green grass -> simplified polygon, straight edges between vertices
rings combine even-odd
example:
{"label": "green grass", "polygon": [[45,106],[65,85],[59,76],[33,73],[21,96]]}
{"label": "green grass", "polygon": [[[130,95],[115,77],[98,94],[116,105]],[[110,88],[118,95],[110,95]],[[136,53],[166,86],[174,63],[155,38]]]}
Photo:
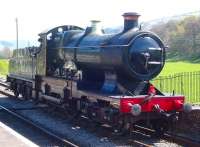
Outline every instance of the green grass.
{"label": "green grass", "polygon": [[6,59],[0,59],[0,76],[6,76],[8,72],[8,66],[9,62],[8,64],[9,61]]}
{"label": "green grass", "polygon": [[160,76],[164,76],[173,75],[178,73],[189,72],[200,71],[200,63],[192,63],[180,61],[176,62],[166,62],[166,63],[162,71],[159,75]]}

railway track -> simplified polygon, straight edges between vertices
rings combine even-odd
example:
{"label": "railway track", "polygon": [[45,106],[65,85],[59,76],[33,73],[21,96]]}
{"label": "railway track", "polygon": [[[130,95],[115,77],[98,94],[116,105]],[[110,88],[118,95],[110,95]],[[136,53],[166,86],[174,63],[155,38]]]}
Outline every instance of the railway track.
{"label": "railway track", "polygon": [[[162,138],[170,142],[174,142],[181,145],[185,146],[198,147],[200,146],[200,140],[199,142],[190,138],[184,137],[177,134],[172,133],[168,132],[169,133],[165,133],[161,138]],[[149,129],[141,126],[135,126],[136,128],[137,129],[147,134],[154,135],[154,130]]]}
{"label": "railway track", "polygon": [[[51,137],[52,138],[53,138],[62,144],[62,145],[72,147],[77,147],[79,146],[61,137],[46,129],[35,123],[21,115],[14,111],[17,110],[23,110],[32,109],[36,109],[39,107],[30,108],[24,109],[26,108],[16,109],[9,109],[1,105],[0,106],[0,112],[2,112],[2,111],[9,114],[10,115],[11,115],[16,118],[19,119],[27,124],[28,124],[34,128],[38,129],[39,130],[45,134]],[[0,93],[9,97],[14,97],[14,95],[10,94],[12,93],[5,90],[6,89],[2,90],[1,88],[3,87],[7,89],[8,88],[10,87],[1,79],[0,78]]]}
{"label": "railway track", "polygon": [[[4,79],[0,77],[0,93],[7,96],[12,97],[14,96],[10,93],[7,93],[9,92],[5,90],[9,89],[9,85],[6,84],[5,79]],[[3,89],[2,90],[2,88],[3,88]]]}
{"label": "railway track", "polygon": [[[46,134],[54,138],[66,146],[77,146],[69,141],[53,133],[48,130],[41,127],[41,126],[34,123],[32,121],[17,113],[16,113],[14,109],[9,109],[5,107],[0,105],[0,112],[3,111],[10,114],[11,115],[18,118],[36,128],[40,130]],[[163,139],[169,141],[169,142],[173,142],[177,143],[181,145],[194,146],[192,147],[200,146],[200,143],[190,139],[175,135],[176,134],[168,134],[170,133],[163,135]],[[144,141],[139,140],[135,139],[131,139],[131,140],[129,143],[133,146],[141,146],[148,147],[153,146],[153,145]],[[136,126],[136,129],[141,132],[147,134],[148,134],[151,136],[153,136],[154,131],[140,126]],[[14,96],[10,91],[2,90],[2,88],[0,88],[0,93],[9,97],[14,97]],[[4,89],[5,89],[9,88],[7,84],[5,84],[0,78],[0,87],[4,87]],[[25,108],[21,108],[22,111]]]}
{"label": "railway track", "polygon": [[65,139],[64,139],[50,131],[44,128],[28,119],[13,111],[4,107],[5,106],[0,105],[0,112],[2,112],[2,111],[10,115],[11,115],[16,118],[19,119],[25,123],[36,129],[41,131],[43,133],[47,135],[52,138],[54,138],[54,140],[56,140],[61,144],[65,146],[74,147],[78,147],[77,145]]}

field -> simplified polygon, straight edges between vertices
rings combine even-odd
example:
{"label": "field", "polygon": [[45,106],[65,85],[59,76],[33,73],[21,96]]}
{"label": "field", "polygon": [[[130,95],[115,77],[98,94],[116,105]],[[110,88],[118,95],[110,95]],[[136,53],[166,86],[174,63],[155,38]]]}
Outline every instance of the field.
{"label": "field", "polygon": [[200,71],[200,63],[198,64],[191,63],[187,62],[183,62],[179,61],[180,62],[167,62],[164,67],[162,71],[159,76],[166,76],[173,75],[178,73],[189,72]]}
{"label": "field", "polygon": [[8,72],[8,60],[4,59],[0,59],[0,76],[6,76],[6,75]]}

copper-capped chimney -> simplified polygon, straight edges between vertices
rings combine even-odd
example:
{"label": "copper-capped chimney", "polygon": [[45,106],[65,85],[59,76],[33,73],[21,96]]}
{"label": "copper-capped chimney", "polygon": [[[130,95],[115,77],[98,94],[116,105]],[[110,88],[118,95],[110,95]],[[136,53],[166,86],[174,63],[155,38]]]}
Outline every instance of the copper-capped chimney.
{"label": "copper-capped chimney", "polygon": [[131,29],[139,27],[138,26],[138,19],[140,15],[141,14],[139,14],[135,12],[127,12],[129,13],[125,13],[122,15],[124,18],[124,28],[123,32],[125,32]]}

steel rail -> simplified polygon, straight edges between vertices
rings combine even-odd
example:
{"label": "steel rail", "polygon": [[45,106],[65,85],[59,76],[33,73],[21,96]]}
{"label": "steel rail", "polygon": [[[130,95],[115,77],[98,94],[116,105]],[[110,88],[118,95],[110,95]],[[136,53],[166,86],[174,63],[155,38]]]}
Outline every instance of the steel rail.
{"label": "steel rail", "polygon": [[[195,147],[199,147],[200,146],[200,142],[197,141],[190,138],[185,137],[175,134],[170,133],[166,133],[162,136],[160,137],[168,141],[176,143],[183,145]],[[135,128],[143,132],[151,135],[155,134],[155,131],[151,129],[136,125]]]}
{"label": "steel rail", "polygon": [[0,86],[2,86],[6,88],[9,88],[9,86],[4,82],[0,80]]}
{"label": "steel rail", "polygon": [[165,133],[167,134],[164,134],[163,138],[169,141],[176,142],[176,143],[188,146],[195,147],[200,147],[200,142],[197,142],[197,141],[186,137],[180,136],[176,134],[169,133]]}
{"label": "steel rail", "polygon": [[0,94],[2,94],[9,97],[14,98],[15,96],[7,92],[6,91],[1,89],[1,87],[8,88],[8,87],[0,82]]}
{"label": "steel rail", "polygon": [[[25,122],[30,125],[40,130],[46,134],[56,139],[62,143],[67,146],[74,147],[78,147],[78,145],[76,145],[73,143],[61,137],[60,137],[57,135],[44,128],[37,124],[36,124],[30,120],[22,116],[15,112],[13,112],[19,109],[16,109],[16,110],[12,108],[12,109],[7,108],[1,105],[0,106],[0,111],[3,111],[1,110],[5,111],[10,114]],[[13,95],[8,93],[9,92],[2,91],[0,88],[0,93],[9,97],[14,97]],[[9,86],[0,81],[0,86],[8,88],[7,87]],[[27,110],[26,107],[25,110]],[[30,109],[32,109],[31,107]],[[34,107],[33,109],[35,109]]]}
{"label": "steel rail", "polygon": [[131,143],[131,145],[141,147],[153,147],[153,145],[148,144],[137,140],[133,140],[129,143]]}
{"label": "steel rail", "polygon": [[21,120],[30,125],[38,129],[49,136],[53,137],[54,138],[65,145],[71,147],[77,147],[79,146],[75,144],[55,134],[44,128],[28,119],[22,116],[15,112],[8,109],[1,105],[0,106],[0,111],[2,111],[2,110]]}

